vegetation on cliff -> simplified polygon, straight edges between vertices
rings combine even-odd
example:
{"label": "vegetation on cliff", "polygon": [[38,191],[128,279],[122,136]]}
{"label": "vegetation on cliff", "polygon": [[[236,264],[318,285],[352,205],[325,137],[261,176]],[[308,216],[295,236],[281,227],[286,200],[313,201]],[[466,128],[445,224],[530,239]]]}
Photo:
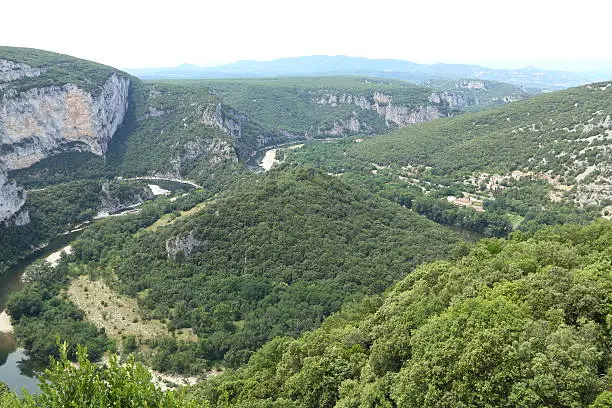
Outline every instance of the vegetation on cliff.
{"label": "vegetation on cliff", "polygon": [[405,128],[393,133],[375,137],[348,138],[337,143],[311,143],[300,149],[284,152],[284,160],[292,163],[312,165],[337,175],[348,182],[367,187],[372,191],[398,202],[438,222],[459,226],[489,235],[499,236],[508,233],[510,225],[536,229],[540,224],[560,224],[570,222],[587,222],[611,211],[612,193],[609,188],[612,172],[608,142],[612,129],[611,86],[601,83],[539,96],[496,109],[444,119]]}
{"label": "vegetation on cliff", "polygon": [[[92,181],[84,180],[70,182],[28,192],[26,207],[30,215],[30,223],[19,227],[7,227],[0,224],[0,274],[31,252],[32,248],[40,246],[59,235],[68,231],[74,226],[91,220],[100,210],[104,210],[102,201],[105,196],[102,192],[103,181]],[[126,205],[133,204],[135,200],[150,198],[151,193],[147,186],[137,181],[113,181],[106,184],[109,196]]]}
{"label": "vegetation on cliff", "polygon": [[125,76],[130,76],[112,67],[62,54],[37,49],[14,47],[0,46],[0,59],[26,64],[31,67],[40,69],[40,75],[24,77],[8,83],[8,86],[0,87],[0,96],[9,90],[14,90],[19,93],[35,88],[73,84],[96,95],[103,85],[113,73]]}

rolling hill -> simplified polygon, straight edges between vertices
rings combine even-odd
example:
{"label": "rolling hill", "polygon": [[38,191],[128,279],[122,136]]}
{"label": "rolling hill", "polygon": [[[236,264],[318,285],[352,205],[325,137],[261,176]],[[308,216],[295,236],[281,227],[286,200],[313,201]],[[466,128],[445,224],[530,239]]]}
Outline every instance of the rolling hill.
{"label": "rolling hill", "polygon": [[170,68],[156,68],[126,69],[130,73],[143,79],[220,78],[288,76],[310,76],[353,75],[400,79],[416,83],[422,83],[433,80],[444,79],[460,80],[466,78],[504,82],[531,88],[557,90],[586,83],[604,80],[609,73],[582,73],[541,70],[533,67],[511,70],[485,68],[480,66],[461,64],[419,64],[407,61],[387,59],[382,60],[343,56],[332,56],[317,55],[300,57],[282,58],[270,61],[241,61],[230,64],[211,67],[200,67],[190,64],[185,64]]}
{"label": "rolling hill", "polygon": [[194,342],[147,342],[138,335],[141,344],[158,350],[159,355],[150,359],[155,369],[185,372],[220,363],[235,367],[246,361],[252,352],[266,341],[278,335],[297,335],[318,326],[324,317],[339,309],[344,301],[380,292],[422,262],[449,256],[451,249],[459,240],[458,236],[442,227],[397,205],[310,168],[281,169],[261,175],[251,175],[195,211],[134,234],[126,234],[131,223],[110,221],[85,232],[75,244],[76,254],[72,268],[104,279],[111,287],[137,300],[144,318],[165,320],[171,333],[192,330],[198,340]]}
{"label": "rolling hill", "polygon": [[560,223],[592,219],[598,212],[608,218],[612,212],[610,140],[612,136],[612,85],[604,82],[537,96],[499,108],[418,125],[373,138],[348,139],[339,143],[311,144],[294,151],[286,152],[286,160],[296,163],[316,165],[349,181],[370,186],[373,190],[409,206],[418,197],[414,209],[439,221],[466,226],[466,221],[449,216],[460,207],[471,208],[483,216],[482,209],[512,214],[537,223]]}

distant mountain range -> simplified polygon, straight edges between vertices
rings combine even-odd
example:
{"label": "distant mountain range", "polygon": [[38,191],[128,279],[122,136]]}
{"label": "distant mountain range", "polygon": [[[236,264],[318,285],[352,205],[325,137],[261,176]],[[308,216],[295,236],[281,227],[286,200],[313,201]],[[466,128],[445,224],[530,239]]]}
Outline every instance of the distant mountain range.
{"label": "distant mountain range", "polygon": [[213,78],[264,77],[275,76],[362,75],[387,78],[395,78],[417,83],[422,83],[432,80],[444,78],[448,79],[473,78],[497,81],[546,90],[556,90],[588,83],[610,79],[610,74],[599,72],[592,73],[543,70],[531,66],[520,69],[492,69],[474,65],[456,64],[420,64],[402,60],[384,59],[373,59],[343,56],[306,56],[276,59],[271,61],[241,61],[229,64],[210,67],[200,67],[189,63],[170,68],[157,68],[125,69],[130,73],[143,79],[156,79],[171,78],[180,79]]}

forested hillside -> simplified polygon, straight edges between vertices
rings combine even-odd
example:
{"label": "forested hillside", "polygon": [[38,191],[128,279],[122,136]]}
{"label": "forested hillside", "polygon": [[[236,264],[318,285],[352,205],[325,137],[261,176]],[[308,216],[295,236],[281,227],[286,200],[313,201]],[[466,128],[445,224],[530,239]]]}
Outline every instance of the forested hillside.
{"label": "forested hillside", "polygon": [[239,141],[238,150],[241,155],[267,144],[294,139],[306,139],[332,137],[354,134],[380,134],[396,128],[457,114],[470,109],[477,110],[527,98],[529,94],[516,86],[495,82],[462,80],[432,82],[429,86],[415,85],[404,81],[363,77],[337,77],[290,77],[196,81],[177,81],[182,84],[193,86],[203,84],[210,87],[212,92],[218,96],[222,103],[243,114],[244,129]]}
{"label": "forested hillside", "polygon": [[162,370],[187,371],[221,361],[230,366],[240,365],[260,345],[278,335],[297,335],[318,326],[325,316],[339,309],[344,301],[379,292],[423,262],[448,256],[458,237],[439,226],[396,205],[309,168],[296,168],[250,177],[219,196],[193,215],[180,217],[165,227],[142,231],[133,237],[125,234],[124,225],[115,222],[114,227],[89,228],[76,243],[76,261],[83,272],[102,277],[115,289],[137,299],[145,318],[167,319],[169,331],[192,329],[198,337],[198,342],[161,343],[149,344],[165,351],[165,358],[154,360],[154,367]]}
{"label": "forested hillside", "polygon": [[612,280],[612,222],[602,220],[586,227],[574,225],[543,229],[533,234],[515,233],[509,241],[493,239],[480,241],[461,258],[424,265],[392,287],[382,297],[370,297],[359,303],[347,306],[326,320],[322,327],[295,340],[282,336],[267,344],[252,357],[245,368],[220,375],[197,386],[190,392],[218,407],[478,407],[482,406],[507,407],[588,407],[607,407],[610,401],[611,334]]}
{"label": "forested hillside", "polygon": [[612,213],[611,164],[609,141],[612,136],[612,86],[602,83],[539,96],[500,108],[414,126],[380,137],[347,139],[339,143],[311,144],[284,153],[284,160],[294,163],[315,165],[352,183],[367,186],[374,192],[398,202],[439,222],[459,226],[490,235],[505,235],[511,227],[535,228],[539,225],[589,221],[601,215],[609,217]]}
{"label": "forested hillside", "polygon": [[[54,264],[39,260],[25,269],[25,286],[6,301],[10,330],[33,362],[52,362],[40,395],[20,400],[0,384],[0,407],[120,406],[303,407],[610,407],[612,383],[612,222],[599,217],[612,218],[612,83],[605,82],[532,97],[521,87],[478,79],[433,79],[419,86],[398,80],[360,76],[142,81],[107,66],[38,50],[0,47],[0,204],[8,215],[0,220],[0,274],[47,241],[78,226],[86,228]],[[184,181],[191,187],[160,198],[141,176],[157,176],[161,184]],[[198,384],[177,392],[163,392],[151,384],[147,369],[163,372],[172,384]],[[271,171],[250,171],[264,152],[273,154]],[[93,220],[130,206],[139,207],[125,216]],[[87,360],[108,362],[102,369]]]}
{"label": "forested hillside", "polygon": [[[530,95],[517,86],[487,81],[437,81],[426,86],[418,86],[401,81],[354,77],[282,78],[243,80],[143,82],[122,72],[106,66],[59,54],[34,49],[0,47],[0,60],[5,61],[0,88],[14,98],[22,98],[26,90],[42,95],[52,92],[59,93],[53,104],[73,104],[65,115],[69,123],[81,123],[82,119],[75,116],[78,109],[82,110],[81,95],[62,97],[60,92],[73,86],[96,95],[103,91],[103,86],[111,75],[127,79],[129,88],[121,123],[114,135],[107,135],[99,148],[84,148],[60,131],[58,145],[50,142],[44,145],[44,154],[25,158],[3,139],[3,150],[19,158],[10,158],[19,163],[9,175],[26,186],[41,186],[82,179],[96,179],[127,175],[161,175],[190,178],[213,188],[222,185],[241,168],[235,164],[239,160],[247,160],[254,151],[268,145],[296,139],[323,138],[362,133],[377,134],[396,128],[457,114],[469,109],[480,109],[526,98]],[[34,143],[35,137],[24,130],[23,143]],[[29,103],[34,111],[45,105],[32,100],[30,95]],[[42,127],[43,116],[33,118]],[[90,145],[92,135],[82,135]],[[78,131],[88,133],[87,127]]]}
{"label": "forested hillside", "polygon": [[[43,245],[53,238],[68,231],[73,227],[79,224],[91,221],[95,215],[102,211],[116,211],[128,206],[140,203],[153,197],[151,190],[145,184],[135,181],[113,181],[108,183],[84,180],[65,183],[39,190],[30,191],[26,207],[30,215],[30,222],[24,226],[10,227],[0,224],[0,276],[9,268],[35,248]],[[109,201],[113,201],[113,208],[109,208]]]}

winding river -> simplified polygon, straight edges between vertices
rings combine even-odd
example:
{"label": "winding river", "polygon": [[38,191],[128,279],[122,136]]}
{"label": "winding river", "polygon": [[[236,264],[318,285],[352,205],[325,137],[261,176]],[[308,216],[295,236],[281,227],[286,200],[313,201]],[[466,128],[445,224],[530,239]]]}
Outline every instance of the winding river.
{"label": "winding river", "polygon": [[[93,224],[87,222],[71,232],[61,235],[50,241],[47,246],[32,253],[3,274],[0,278],[0,382],[4,382],[13,390],[21,395],[21,390],[24,389],[31,393],[36,393],[40,391],[38,384],[37,373],[41,372],[43,368],[35,365],[28,359],[24,349],[20,347],[12,333],[13,329],[10,323],[10,319],[5,310],[7,300],[9,296],[23,288],[22,278],[27,268],[35,262],[45,258],[50,262],[58,259],[61,252],[68,249],[70,243],[80,236],[85,229]],[[138,180],[163,181],[172,182],[172,190],[182,188],[193,189],[197,184],[188,181],[175,179],[147,178],[142,177]],[[149,185],[155,195],[165,195],[170,192],[154,184]],[[113,214],[106,214],[101,218],[130,213],[135,210],[128,208]]]}
{"label": "winding river", "polygon": [[41,369],[29,361],[23,349],[19,347],[13,335],[9,317],[5,313],[6,302],[9,295],[20,290],[23,286],[21,279],[28,266],[40,259],[46,258],[64,248],[81,234],[83,229],[55,237],[45,248],[36,251],[6,272],[0,281],[0,381],[6,383],[10,388],[19,393],[23,387],[32,394],[39,391],[36,373]]}

